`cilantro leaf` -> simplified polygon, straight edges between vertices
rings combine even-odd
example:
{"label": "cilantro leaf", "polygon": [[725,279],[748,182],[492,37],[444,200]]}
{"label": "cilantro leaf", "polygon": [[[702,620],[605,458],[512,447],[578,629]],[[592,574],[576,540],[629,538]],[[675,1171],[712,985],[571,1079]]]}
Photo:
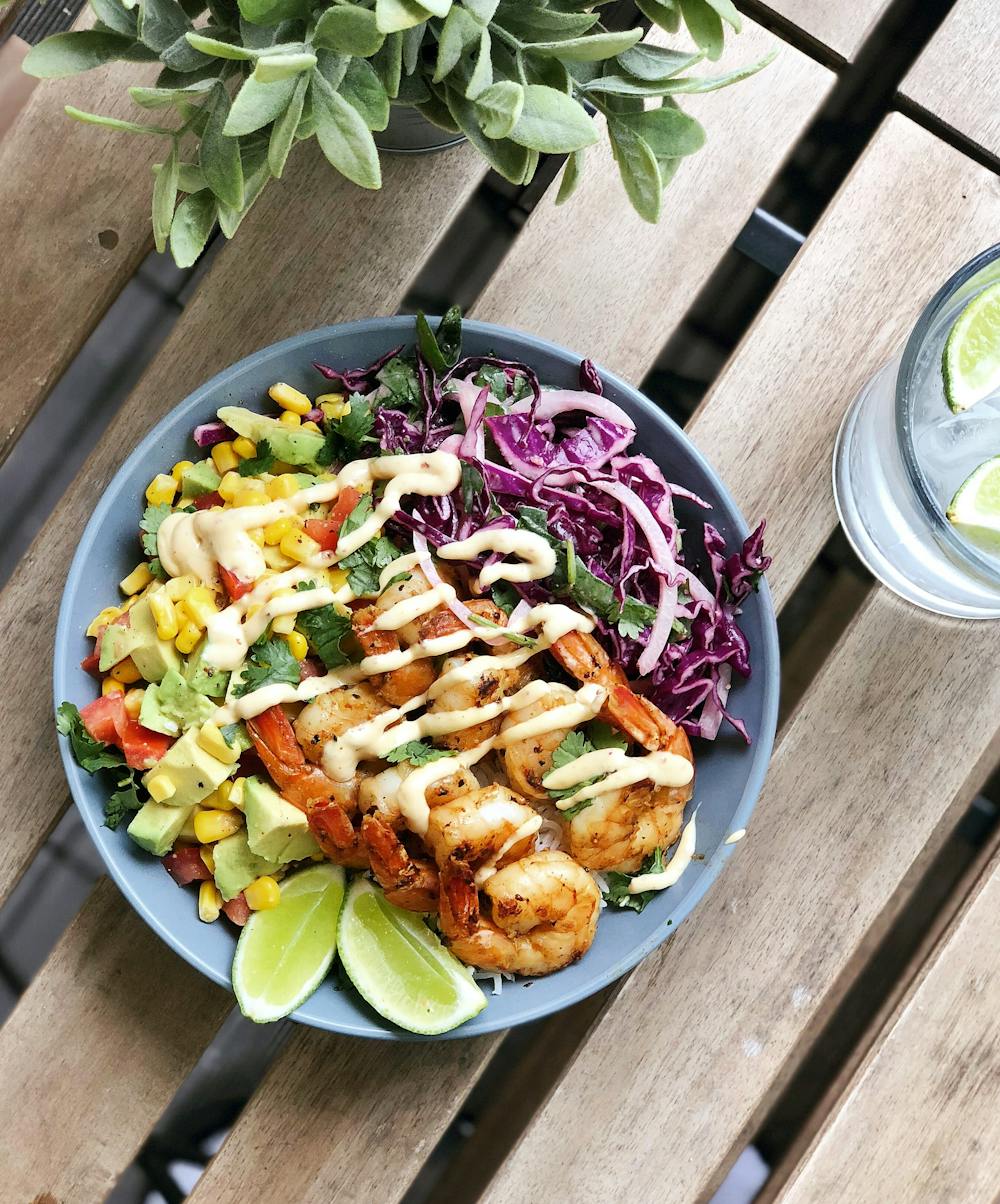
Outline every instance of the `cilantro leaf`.
{"label": "cilantro leaf", "polygon": [[256,456],[241,461],[238,466],[239,476],[256,476],[270,471],[274,464],[276,459],[270,444],[267,440],[263,439],[256,444]]}
{"label": "cilantro leaf", "polygon": [[[573,730],[566,735],[554,751],[552,757],[552,770],[560,769],[589,753],[595,751],[595,747],[581,731]],[[570,787],[558,789],[546,786],[546,790],[554,800],[562,800],[600,781],[604,775],[598,775]],[[583,799],[562,811],[564,817],[571,818],[592,804],[593,799]]]}
{"label": "cilantro leaf", "polygon": [[378,373],[376,378],[387,394],[381,401],[406,413],[422,410],[422,399],[418,376],[413,365],[405,360],[397,357],[388,362]]}
{"label": "cilantro leaf", "polygon": [[475,467],[463,461],[461,465],[461,485],[463,501],[466,511],[473,511],[476,496],[482,493],[485,488],[485,482],[482,473]]}
{"label": "cilantro leaf", "polygon": [[125,763],[122,754],[116,749],[93,738],[85,728],[78,709],[74,704],[63,701],[57,709],[56,725],[58,731],[69,738],[72,751],[77,763],[87,772],[92,774],[101,769],[122,767]]}
{"label": "cilantro leaf", "polygon": [[473,383],[481,388],[486,387],[499,401],[506,401],[508,393],[508,379],[504,370],[497,366],[489,364],[483,364],[473,379]]}
{"label": "cilantro leaf", "polygon": [[[338,561],[338,566],[348,571],[348,585],[356,597],[377,596],[380,592],[379,581],[382,569],[399,557],[399,550],[388,537],[379,535]],[[364,495],[342,524],[339,534],[341,538],[359,528],[372,511],[372,501],[370,495]]]}
{"label": "cilantro leaf", "polygon": [[624,638],[636,639],[642,631],[650,627],[654,622],[656,615],[656,608],[631,597],[627,596],[621,605],[617,626],[619,634]]}
{"label": "cilantro leaf", "polygon": [[144,803],[138,792],[134,770],[128,770],[116,780],[117,789],[108,797],[104,807],[104,826],[115,831],[129,812],[140,810]]}
{"label": "cilantro leaf", "polygon": [[[344,641],[353,635],[351,615],[343,613],[330,603],[316,608],[300,611],[297,616],[296,627],[306,638],[312,651],[320,658],[328,670],[350,663],[356,658],[350,643],[345,650]],[[316,588],[315,582],[299,582],[295,589],[302,591]]]}
{"label": "cilantro leaf", "polygon": [[157,557],[157,544],[156,533],[163,522],[172,512],[171,506],[165,503],[146,507],[139,525],[142,534],[141,539],[143,551],[150,557]]}
{"label": "cilantro leaf", "polygon": [[364,444],[376,442],[370,433],[374,424],[374,415],[371,400],[356,393],[351,396],[347,414],[338,419],[327,418],[325,422],[325,444],[316,455],[318,465],[326,466],[336,462],[343,463],[358,457]]}
{"label": "cilantro leaf", "polygon": [[623,751],[627,749],[628,742],[625,736],[606,722],[599,720],[593,720],[587,725],[586,732],[593,748],[598,749],[617,748]]}
{"label": "cilantro leaf", "polygon": [[418,767],[439,759],[456,755],[453,750],[445,750],[436,748],[421,740],[414,740],[401,745],[387,753],[385,759],[394,764],[406,761]]}
{"label": "cilantro leaf", "polygon": [[160,581],[165,581],[169,578],[167,573],[158,557],[154,557],[149,563],[149,570],[155,578]]}
{"label": "cilantro leaf", "polygon": [[491,589],[491,597],[495,604],[509,615],[513,611],[520,601],[520,596],[515,588],[511,583],[502,580],[495,583]]}
{"label": "cilantro leaf", "polygon": [[[648,904],[660,892],[651,890],[635,894],[629,894],[629,885],[635,875],[614,871],[609,871],[604,874],[608,889],[603,892],[603,897],[608,904],[622,910],[629,909],[641,913]],[[643,862],[638,874],[661,873],[664,869],[662,850],[658,848]]]}
{"label": "cilantro leaf", "polygon": [[241,697],[264,686],[278,684],[298,685],[300,678],[299,664],[284,639],[260,637],[250,648],[240,682],[233,690],[234,697]]}

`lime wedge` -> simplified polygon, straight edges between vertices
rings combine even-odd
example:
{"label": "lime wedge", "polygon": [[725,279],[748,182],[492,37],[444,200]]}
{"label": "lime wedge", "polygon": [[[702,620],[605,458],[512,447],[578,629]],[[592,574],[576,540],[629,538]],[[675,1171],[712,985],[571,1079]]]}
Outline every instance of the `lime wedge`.
{"label": "lime wedge", "polygon": [[247,1017],[258,1023],[267,1023],[284,1017],[296,1009],[316,990],[327,974],[336,950],[337,925],[345,888],[344,868],[323,862],[298,871],[282,881],[280,903],[274,908],[253,913],[243,929],[238,942],[232,969],[233,988],[240,1008]]}
{"label": "lime wedge", "polygon": [[408,1031],[424,1034],[439,1034],[454,1028],[478,1014],[486,1005],[486,998],[473,980],[471,971],[452,955],[418,915],[387,903],[381,890],[360,876],[350,886],[338,926],[338,949],[345,970],[358,992],[380,1015]]}
{"label": "lime wedge", "polygon": [[994,554],[1000,554],[1000,456],[995,456],[978,467],[959,488],[952,499],[946,513],[949,520],[969,541]]}
{"label": "lime wedge", "polygon": [[946,400],[953,413],[965,411],[1000,388],[1000,281],[980,293],[965,307],[950,332],[943,352],[942,367]]}

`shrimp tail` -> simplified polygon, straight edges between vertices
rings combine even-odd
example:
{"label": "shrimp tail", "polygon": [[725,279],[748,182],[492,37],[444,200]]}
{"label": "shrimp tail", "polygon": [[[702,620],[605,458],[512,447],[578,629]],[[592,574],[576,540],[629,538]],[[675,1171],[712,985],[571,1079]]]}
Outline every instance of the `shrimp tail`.
{"label": "shrimp tail", "polygon": [[467,863],[451,859],[441,872],[440,913],[442,932],[450,939],[471,937],[480,924],[480,913],[478,893],[471,867]]}
{"label": "shrimp tail", "polygon": [[341,806],[333,800],[313,801],[307,810],[309,828],[325,856],[336,863],[351,868],[365,869],[369,867],[369,856],[360,834],[353,826],[350,818]]}

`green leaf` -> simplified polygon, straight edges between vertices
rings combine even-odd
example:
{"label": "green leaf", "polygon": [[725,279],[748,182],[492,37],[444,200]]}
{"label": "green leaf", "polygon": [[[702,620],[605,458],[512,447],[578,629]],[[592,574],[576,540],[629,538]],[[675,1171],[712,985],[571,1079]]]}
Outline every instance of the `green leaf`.
{"label": "green leaf", "polygon": [[611,58],[627,50],[641,40],[644,32],[640,27],[629,30],[617,32],[602,32],[578,38],[549,42],[533,43],[527,48],[533,54],[556,57],[563,61],[584,62],[596,62]]}
{"label": "green leaf", "polygon": [[73,704],[64,701],[58,706],[56,714],[56,725],[59,732],[69,738],[72,751],[77,763],[87,772],[92,774],[103,768],[119,767],[123,765],[123,757],[119,751],[91,737],[84,726],[78,708]]}
{"label": "green leaf", "polygon": [[488,138],[501,139],[509,137],[521,115],[524,103],[524,87],[517,82],[505,80],[494,84],[479,95],[475,100],[477,112],[483,132]]}
{"label": "green leaf", "polygon": [[317,56],[310,52],[303,51],[295,53],[264,55],[258,58],[253,77],[263,84],[278,82],[312,70],[318,64]]}
{"label": "green leaf", "polygon": [[433,15],[443,20],[448,16],[453,4],[453,0],[418,0],[419,5]]}
{"label": "green leaf", "polygon": [[259,51],[217,39],[195,32],[189,32],[184,35],[187,42],[192,48],[208,56],[237,61],[255,61],[259,56]]}
{"label": "green leaf", "polygon": [[211,191],[207,189],[185,197],[175,211],[170,233],[170,247],[173,258],[178,267],[185,268],[193,266],[204,248],[212,231],[217,215],[216,200]]}
{"label": "green leaf", "polygon": [[166,503],[154,506],[146,506],[139,524],[142,548],[147,556],[156,556],[158,552],[156,534],[161,524],[172,512],[172,507]]}
{"label": "green leaf", "polygon": [[696,45],[705,52],[707,58],[714,61],[720,57],[724,47],[724,35],[722,21],[717,11],[705,0],[679,0],[682,15],[685,23]]}
{"label": "green leaf", "polygon": [[524,103],[521,114],[509,136],[516,143],[542,153],[568,153],[593,144],[598,140],[598,133],[593,121],[577,101],[554,89],[541,85],[528,85],[524,90]]}
{"label": "green leaf", "polygon": [[138,14],[138,34],[143,43],[159,53],[171,46],[191,28],[190,22],[181,6],[174,0],[140,0]]}
{"label": "green leaf", "polygon": [[316,70],[330,86],[334,91],[338,91],[345,76],[350,60],[349,56],[339,54],[329,50],[319,50],[317,55],[318,61]]}
{"label": "green leaf", "polygon": [[271,26],[287,20],[306,20],[310,14],[310,0],[240,0],[239,7],[241,15],[249,23],[259,26]]}
{"label": "green leaf", "polygon": [[239,684],[234,687],[232,696],[239,698],[265,686],[279,684],[298,685],[300,678],[299,663],[291,652],[286,641],[277,637],[261,637],[250,647]]}
{"label": "green leaf", "polygon": [[668,82],[670,87],[664,89],[672,94],[694,94],[711,92],[744,80],[751,77],[767,66],[777,57],[778,51],[774,50],[755,63],[714,77],[696,78],[679,78]]}
{"label": "green leaf", "polygon": [[[353,628],[350,614],[341,612],[330,603],[316,608],[300,611],[296,618],[296,627],[306,638],[313,653],[321,659],[327,669],[333,669],[352,662],[356,658],[353,654],[359,650],[353,640]],[[300,591],[315,589],[315,582],[300,582],[295,588]]]}
{"label": "green leaf", "polygon": [[[315,458],[320,466],[327,466],[333,463],[344,463],[359,456],[365,443],[375,442],[370,435],[374,423],[373,402],[357,393],[350,398],[348,413],[338,419],[327,419],[325,423],[325,442]],[[370,506],[370,498],[366,497],[361,504],[367,500]]]}
{"label": "green leaf", "polygon": [[445,85],[445,93],[448,109],[460,130],[494,169],[506,179],[515,184],[521,184],[531,164],[531,153],[527,148],[506,139],[493,139],[486,136],[480,125],[475,102],[470,101],[458,91]]}
{"label": "green leaf", "polygon": [[152,225],[156,250],[161,254],[165,251],[178,192],[179,168],[177,148],[175,143],[161,168],[155,175],[152,197]]}
{"label": "green leaf", "polygon": [[384,130],[388,124],[390,113],[390,102],[385,90],[376,72],[369,62],[362,58],[352,58],[350,62],[339,90],[342,97],[359,112],[370,129],[376,131]]}
{"label": "green leaf", "polygon": [[334,167],[350,180],[363,188],[376,189],[381,187],[381,175],[378,154],[370,130],[357,110],[332,89],[320,73],[313,71],[311,93],[313,100],[317,139],[324,154]]}
{"label": "green leaf", "polygon": [[208,115],[199,150],[199,163],[208,186],[220,202],[232,208],[241,209],[244,203],[244,180],[238,142],[224,132],[230,112],[230,100],[225,88],[220,85],[215,90],[211,100],[207,106]]}
{"label": "green leaf", "polygon": [[106,27],[116,32],[124,34],[134,40],[137,35],[137,14],[124,7],[115,0],[90,0],[90,6],[98,20]]}
{"label": "green leaf", "polygon": [[175,72],[182,79],[193,75],[197,78],[205,78],[206,68],[217,77],[219,73],[213,57],[205,55],[190,45],[184,34],[159,53],[159,57],[166,67]]}
{"label": "green leaf", "polygon": [[302,75],[294,82],[294,92],[284,112],[274,123],[270,136],[267,159],[271,176],[280,179],[300,121],[309,84],[309,76]]}
{"label": "green leaf", "polygon": [[[609,905],[621,909],[631,909],[640,914],[660,891],[648,891],[632,895],[629,891],[629,885],[635,875],[614,871],[609,871],[603,874],[608,887],[602,892],[605,900]],[[665,867],[662,850],[657,849],[643,862],[638,874],[662,873]]]}
{"label": "green leaf", "polygon": [[663,108],[615,117],[616,122],[628,126],[647,144],[657,158],[671,158],[689,155],[701,149],[705,141],[705,131],[697,120],[674,107]]}
{"label": "green leaf", "polygon": [[631,597],[626,597],[622,605],[617,624],[618,633],[624,638],[635,639],[645,630],[651,627],[656,617],[656,608]]}
{"label": "green leaf", "polygon": [[595,749],[616,748],[626,752],[628,746],[628,740],[620,731],[602,720],[593,720],[587,724],[586,731],[587,737]]}
{"label": "green leaf", "polygon": [[406,761],[417,767],[424,765],[436,760],[456,755],[453,750],[438,749],[421,740],[412,740],[388,752],[384,758],[394,765]]}
{"label": "green leaf", "polygon": [[581,179],[584,162],[584,151],[580,150],[572,153],[568,158],[563,170],[555,202],[557,206],[566,202],[576,190]]}
{"label": "green leaf", "polygon": [[448,366],[454,366],[461,356],[462,338],[462,309],[456,305],[452,305],[446,311],[439,323],[435,334],[436,342],[441,351]]}
{"label": "green leaf", "polygon": [[425,31],[424,26],[414,26],[402,33],[402,66],[406,75],[414,75],[420,60],[420,52],[422,47]]}
{"label": "green leaf", "polygon": [[413,0],[376,0],[375,13],[378,30],[384,34],[398,32],[423,23],[429,19],[429,11]]}
{"label": "green leaf", "polygon": [[287,110],[297,87],[295,76],[264,84],[251,75],[245,81],[232,103],[223,131],[225,135],[230,137],[250,134],[277,119]]}
{"label": "green leaf", "polygon": [[376,53],[382,46],[385,35],[379,30],[374,12],[357,4],[346,3],[329,8],[318,18],[312,40],[314,45],[331,49],[344,54],[366,58]]}
{"label": "green leaf", "polygon": [[624,71],[638,79],[653,82],[670,78],[705,58],[703,52],[682,52],[647,43],[639,43],[618,56],[618,64]]}
{"label": "green leaf", "polygon": [[183,111],[190,108],[192,101],[210,91],[216,82],[211,79],[197,80],[186,86],[173,88],[159,87],[131,87],[127,90],[132,100],[141,107],[148,109],[155,109],[178,105]]}
{"label": "green leaf", "polygon": [[136,43],[133,37],[111,31],[81,30],[61,33],[50,36],[30,49],[21,66],[27,74],[40,78],[61,78],[92,69],[112,61],[128,57],[127,53]]}
{"label": "green leaf", "polygon": [[488,29],[483,28],[476,63],[465,90],[466,98],[475,99],[493,83],[493,70],[491,52],[491,37]]}
{"label": "green leaf", "polygon": [[605,94],[618,97],[657,97],[683,90],[681,86],[688,81],[678,78],[671,78],[655,81],[642,80],[626,76],[608,75],[594,81],[586,86],[586,92],[594,94]]}
{"label": "green leaf", "polygon": [[500,0],[463,0],[464,6],[481,24],[486,25],[492,20],[499,6]]}
{"label": "green leaf", "polygon": [[122,773],[116,776],[116,789],[104,803],[104,826],[112,830],[116,830],[125,817],[131,812],[139,809],[143,804],[138,791],[134,771],[123,767]]}
{"label": "green leaf", "polygon": [[676,0],[637,0],[637,7],[647,18],[660,28],[671,33],[676,32],[680,25],[680,12],[677,6]]}
{"label": "green leaf", "polygon": [[190,194],[200,191],[207,187],[200,169],[196,164],[180,163],[179,168],[178,186],[180,191]]}
{"label": "green leaf", "polygon": [[381,49],[372,59],[372,64],[382,82],[388,96],[392,99],[398,97],[402,73],[403,34],[393,33],[387,37]]}
{"label": "green leaf", "polygon": [[242,460],[237,467],[240,476],[248,477],[257,476],[264,473],[270,472],[275,462],[276,458],[268,441],[264,439],[257,443],[255,456]]}
{"label": "green leaf", "polygon": [[232,238],[242,222],[270,179],[270,173],[267,160],[267,148],[258,142],[253,148],[241,146],[245,186],[244,205],[238,210],[222,204],[218,205],[218,218],[220,227],[226,238]]}
{"label": "green leaf", "polygon": [[731,0],[706,0],[706,2],[719,16],[725,23],[729,24],[735,33],[741,32],[742,26],[742,20],[740,15]]}
{"label": "green leaf", "polygon": [[491,597],[495,604],[509,615],[520,602],[520,596],[513,585],[505,581],[499,581],[491,587]]}
{"label": "green leaf", "polygon": [[[567,733],[552,754],[552,769],[556,770],[570,764],[586,754],[595,751],[595,747],[581,732],[573,730]],[[558,801],[569,797],[601,780],[605,775],[597,775],[569,787],[558,789],[545,787],[551,798]],[[584,799],[561,811],[564,818],[572,818],[591,805],[594,800]]]}
{"label": "green leaf", "polygon": [[[340,560],[337,566],[348,571],[348,586],[357,597],[376,596],[380,593],[380,571],[399,557],[399,550],[386,536],[378,536]],[[341,527],[341,535],[346,535],[356,528],[370,512],[370,499],[366,507],[364,497]]]}
{"label": "green leaf", "polygon": [[495,22],[526,44],[576,38],[588,32],[598,21],[598,15],[591,12],[573,13],[560,11],[530,3],[522,7],[502,6],[494,17]]}
{"label": "green leaf", "polygon": [[464,53],[480,43],[484,27],[463,7],[453,7],[443,25],[438,44],[438,53],[432,82],[438,83],[445,79],[456,67]]}
{"label": "green leaf", "polygon": [[64,108],[65,113],[74,119],[84,123],[103,126],[126,132],[148,135],[173,137],[177,131],[166,127],[156,126],[148,126],[107,116],[85,112],[67,104]]}

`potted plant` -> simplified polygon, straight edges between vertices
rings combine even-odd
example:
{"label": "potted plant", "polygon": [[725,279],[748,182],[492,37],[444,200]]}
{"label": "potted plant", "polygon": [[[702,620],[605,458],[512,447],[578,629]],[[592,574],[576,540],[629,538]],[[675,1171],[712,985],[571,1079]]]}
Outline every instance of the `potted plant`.
{"label": "potted plant", "polygon": [[154,84],[129,88],[134,104],[156,115],[148,121],[124,121],[67,107],[70,117],[164,140],[165,155],[153,168],[152,223],[157,250],[169,248],[180,267],[193,264],[217,223],[230,239],[269,179],[282,177],[293,144],[315,136],[331,165],[362,188],[380,188],[381,174],[375,135],[387,128],[393,106],[407,106],[439,129],[468,139],[496,171],[515,184],[530,181],[543,154],[568,155],[557,200],[569,198],[584,167],[586,149],[601,137],[592,115],[601,111],[629,200],[645,220],[657,221],[663,192],[682,158],[701,147],[705,131],[676,103],[678,95],[711,90],[746,77],[768,61],[710,79],[687,74],[697,62],[721,55],[724,23],[738,32],[741,18],[730,0],[638,0],[638,9],[654,25],[673,33],[684,23],[698,50],[684,51],[643,43],[643,27],[611,31],[602,24],[594,3],[563,0],[169,0],[89,0],[97,19],[92,28],[55,34],[30,50],[24,69],[39,77],[63,77],[116,60],[162,63]]}

